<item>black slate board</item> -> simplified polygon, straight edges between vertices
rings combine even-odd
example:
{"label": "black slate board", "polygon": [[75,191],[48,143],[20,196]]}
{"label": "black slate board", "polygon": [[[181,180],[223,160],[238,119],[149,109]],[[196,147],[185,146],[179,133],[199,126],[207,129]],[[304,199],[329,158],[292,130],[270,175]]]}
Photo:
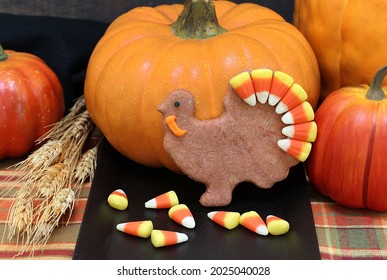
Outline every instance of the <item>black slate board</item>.
{"label": "black slate board", "polygon": [[[271,189],[263,190],[249,183],[241,183],[234,191],[232,203],[226,207],[216,207],[210,208],[201,206],[198,201],[205,188],[202,184],[195,182],[184,175],[176,174],[164,168],[150,168],[134,163],[117,152],[107,141],[103,140],[100,145],[96,174],[93,180],[83,220],[74,253],[73,259],[78,260],[85,259],[89,260],[108,259],[118,260],[123,259],[181,259],[185,260],[196,259],[204,260],[217,259],[266,259],[270,260],[283,259],[320,259],[318,243],[310,203],[308,196],[303,166],[300,164],[292,168],[287,179],[274,185]],[[287,234],[280,236],[259,236],[241,226],[231,230],[224,229],[209,219],[207,213],[215,210],[236,211],[242,213],[253,210],[257,211],[263,218],[270,214],[279,216],[289,221],[291,229]],[[152,219],[155,228],[183,232],[188,235],[189,240],[181,244],[159,248],[154,248],[149,239],[144,239],[119,232],[115,227],[118,223]],[[146,209],[143,204],[148,200],[169,190],[175,190],[181,203],[185,203],[190,209],[196,221],[196,228],[187,229],[168,218],[168,209]],[[124,211],[119,211],[112,208],[107,204],[107,198],[112,191],[119,188],[124,189],[129,199],[129,207]]]}

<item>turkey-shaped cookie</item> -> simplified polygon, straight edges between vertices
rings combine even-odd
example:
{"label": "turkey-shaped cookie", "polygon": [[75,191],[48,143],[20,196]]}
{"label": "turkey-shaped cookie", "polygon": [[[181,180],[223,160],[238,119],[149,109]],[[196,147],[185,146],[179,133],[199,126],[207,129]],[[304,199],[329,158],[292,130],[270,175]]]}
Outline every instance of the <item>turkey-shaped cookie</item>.
{"label": "turkey-shaped cookie", "polygon": [[185,90],[177,90],[171,93],[157,109],[162,113],[165,130],[163,145],[180,170],[193,179],[206,185],[206,190],[199,200],[203,206],[222,206],[227,205],[231,202],[233,189],[242,181],[251,182],[262,188],[270,188],[277,182],[288,177],[289,169],[300,161],[305,161],[311,151],[311,143],[316,139],[317,127],[313,121],[314,113],[310,104],[306,101],[307,95],[300,85],[294,82],[293,78],[282,72],[278,71],[274,72],[269,69],[257,69],[250,72],[241,73],[231,79],[229,89],[224,99],[222,116],[208,120],[200,120],[195,117],[195,103],[193,95]]}

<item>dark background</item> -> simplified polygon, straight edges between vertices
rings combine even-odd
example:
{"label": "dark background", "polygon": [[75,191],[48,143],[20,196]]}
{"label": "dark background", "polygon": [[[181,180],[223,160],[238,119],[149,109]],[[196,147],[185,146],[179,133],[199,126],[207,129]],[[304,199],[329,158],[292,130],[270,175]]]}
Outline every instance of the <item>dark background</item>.
{"label": "dark background", "polygon": [[[48,1],[36,0],[0,0],[0,12],[5,13],[32,15],[38,15],[59,16],[61,17],[94,20],[108,22],[110,22],[119,15],[137,6],[154,6],[164,4],[183,3],[185,0],[99,0],[94,0],[90,1],[80,0],[52,0]],[[234,3],[249,2],[258,3],[264,6],[274,9],[288,20],[292,19],[293,0],[235,0]]]}
{"label": "dark background", "polygon": [[[183,3],[185,0],[158,0],[154,1],[138,0],[95,0],[91,1],[73,0],[53,0],[47,1],[35,0],[31,1],[21,0],[0,0],[0,43],[4,49],[10,49],[34,54],[41,58],[55,71],[63,86],[65,97],[66,109],[70,108],[77,97],[83,94],[83,86],[85,73],[90,55],[109,24],[118,16],[137,6],[155,6],[161,4]],[[290,22],[292,21],[294,0],[260,0],[250,1],[236,0],[235,3],[246,2],[254,2],[273,9]]]}

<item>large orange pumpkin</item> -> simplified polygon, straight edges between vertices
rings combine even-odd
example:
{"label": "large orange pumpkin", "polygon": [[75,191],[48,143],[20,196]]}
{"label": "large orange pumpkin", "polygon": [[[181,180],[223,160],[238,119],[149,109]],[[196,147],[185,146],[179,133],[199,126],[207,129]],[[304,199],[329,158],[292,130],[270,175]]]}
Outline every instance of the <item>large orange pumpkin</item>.
{"label": "large orange pumpkin", "polygon": [[[345,86],[350,86],[370,83],[375,72],[387,63],[387,54],[385,46],[387,45],[387,0],[381,0],[366,1],[362,0],[295,0],[294,23],[308,40],[315,52],[319,64],[321,75],[322,99],[335,90]],[[387,86],[387,80],[383,83]]]}
{"label": "large orange pumpkin", "polygon": [[387,211],[387,110],[387,86],[381,87],[383,79],[387,73],[387,65],[378,72],[370,87],[366,85],[340,88],[328,96],[317,110],[315,117],[319,132],[310,155],[306,162],[307,172],[312,183],[318,191],[339,203],[351,207]]}
{"label": "large orange pumpkin", "polygon": [[58,78],[52,69],[40,58],[32,54],[8,50],[4,50],[0,45],[0,159],[11,157],[19,157],[25,154],[35,147],[35,141],[46,132],[49,130],[49,126],[58,121],[64,116],[64,99],[62,86]]}
{"label": "large orange pumpkin", "polygon": [[92,118],[112,145],[124,155],[142,164],[150,166],[165,166],[177,172],[176,166],[162,147],[163,135],[162,116],[155,108],[173,91],[181,87],[190,91],[195,95],[196,106],[196,116],[200,119],[207,119],[219,116],[222,111],[222,103],[228,87],[230,78],[244,70],[265,67],[283,71],[294,77],[297,82],[309,93],[309,102],[316,107],[320,89],[320,82],[317,61],[309,44],[298,30],[273,11],[255,4],[236,4],[228,1],[186,0],[184,7],[180,4],[151,7],[138,7],[119,17],[111,24],[95,48],[89,62],[85,84],[85,98],[88,110]]}

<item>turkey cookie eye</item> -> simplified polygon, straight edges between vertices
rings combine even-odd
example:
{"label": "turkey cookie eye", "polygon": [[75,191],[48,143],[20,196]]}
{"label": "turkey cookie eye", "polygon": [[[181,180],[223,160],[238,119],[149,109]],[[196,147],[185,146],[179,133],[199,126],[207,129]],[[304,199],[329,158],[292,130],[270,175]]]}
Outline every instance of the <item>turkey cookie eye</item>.
{"label": "turkey cookie eye", "polygon": [[174,102],[174,105],[176,108],[180,106],[180,102],[179,101],[175,101],[177,102]]}

